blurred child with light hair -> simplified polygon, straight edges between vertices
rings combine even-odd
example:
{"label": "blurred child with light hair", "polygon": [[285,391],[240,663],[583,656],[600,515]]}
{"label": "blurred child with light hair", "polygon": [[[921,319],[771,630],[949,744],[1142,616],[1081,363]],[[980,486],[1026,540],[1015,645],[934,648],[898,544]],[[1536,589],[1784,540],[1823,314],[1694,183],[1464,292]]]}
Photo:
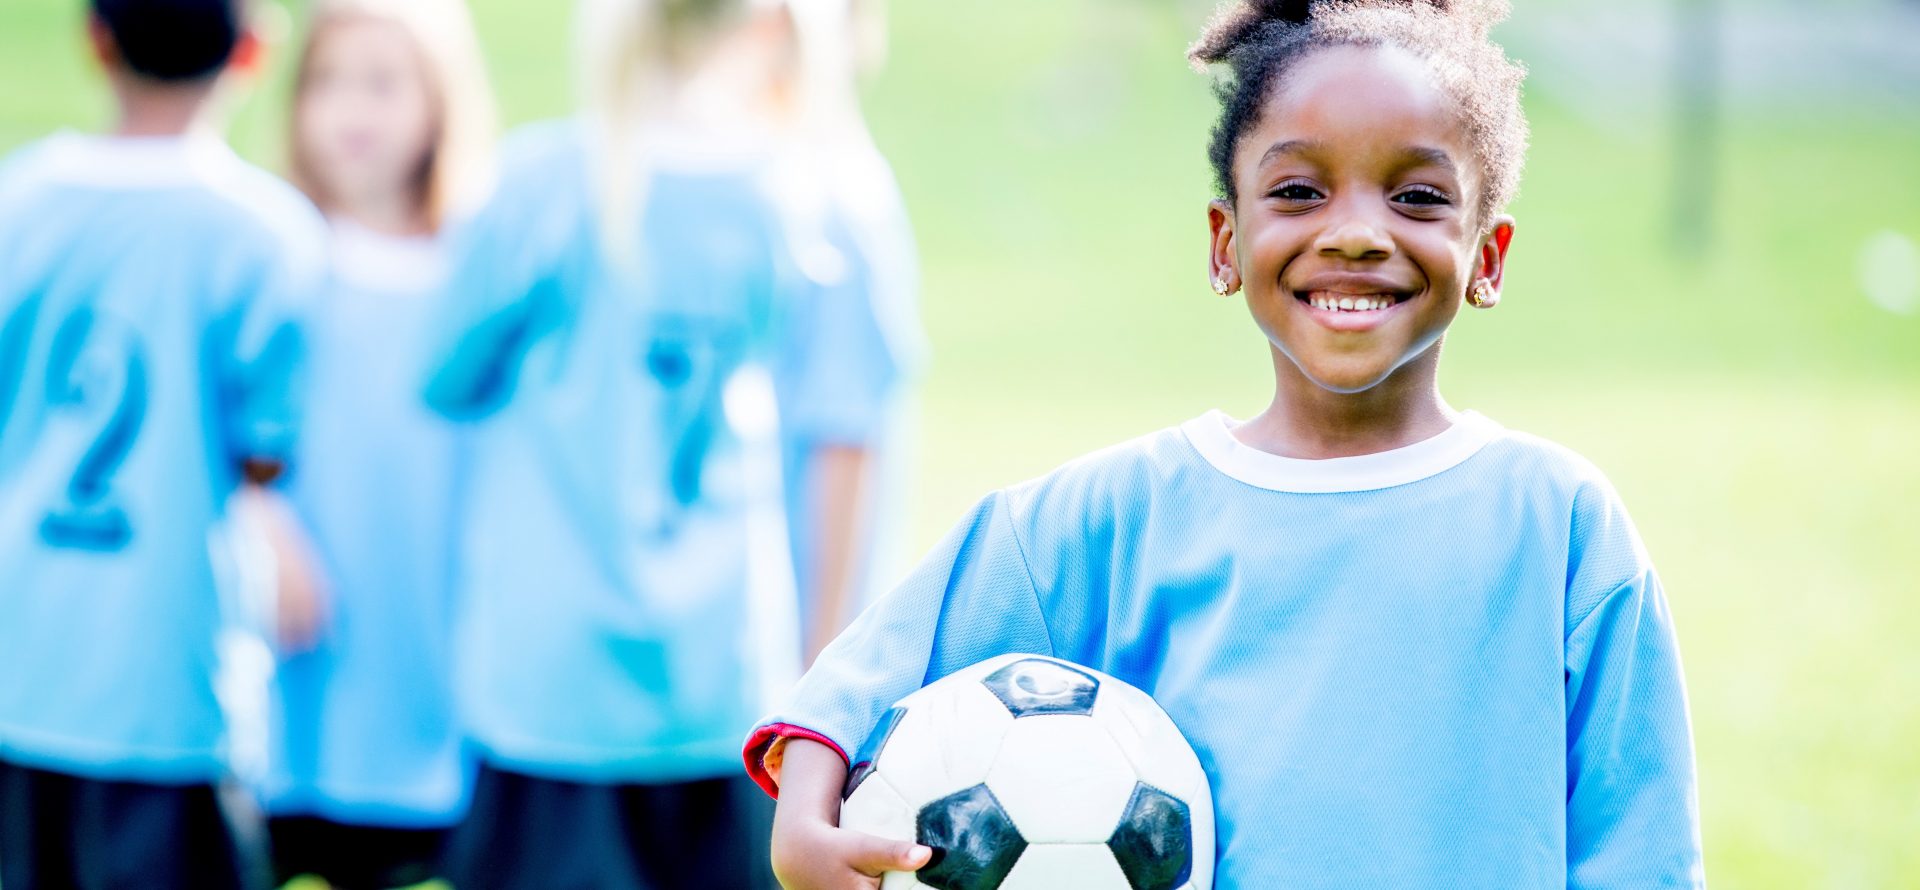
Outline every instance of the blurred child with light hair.
{"label": "blurred child with light hair", "polygon": [[0,163],[0,579],[0,884],[12,890],[48,887],[214,890],[258,885],[247,836],[231,820],[225,721],[215,692],[222,630],[227,624],[208,541],[231,491],[279,477],[294,439],[300,308],[320,286],[322,221],[297,190],[240,160],[217,135],[222,82],[255,68],[260,52],[241,0],[93,0],[88,25],[91,46],[115,97],[116,119],[107,135],[58,134],[28,146]]}
{"label": "blurred child with light hair", "polygon": [[769,92],[762,109],[781,147],[770,172],[773,191],[787,223],[797,260],[819,290],[798,305],[791,336],[832,340],[847,345],[823,361],[778,370],[787,512],[801,597],[804,650],[809,662],[874,595],[898,581],[906,566],[903,541],[911,417],[909,383],[924,363],[925,338],[919,318],[917,253],[903,198],[890,166],[874,142],[859,103],[859,79],[878,68],[886,48],[881,0],[783,0],[763,14],[756,47],[767,61]]}
{"label": "blurred child with light hair", "polygon": [[580,9],[583,110],[574,119],[532,126],[508,139],[494,197],[460,235],[442,327],[450,342],[428,383],[428,402],[448,416],[477,421],[461,553],[456,696],[481,760],[471,811],[449,846],[450,877],[463,890],[498,888],[772,887],[766,844],[771,808],[737,772],[738,738],[767,700],[792,684],[799,660],[793,575],[782,514],[779,433],[787,407],[776,396],[772,368],[797,372],[851,347],[831,338],[794,337],[795,306],[819,292],[794,263],[786,227],[763,182],[773,150],[750,108],[763,84],[735,53],[752,12],[744,0],[589,0]]}
{"label": "blurred child with light hair", "polygon": [[493,110],[473,23],[462,0],[322,0],[315,5],[294,81],[289,139],[293,179],[327,215],[331,283],[309,317],[309,405],[287,493],[305,541],[281,539],[277,556],[302,565],[282,586],[279,615],[281,649],[269,725],[270,753],[262,786],[277,876],[318,875],[339,888],[384,888],[418,883],[437,875],[445,833],[464,814],[472,771],[452,709],[450,649],[454,608],[451,573],[461,446],[454,427],[432,413],[419,396],[419,376],[436,341],[430,329],[448,262],[440,233],[478,198],[492,148]]}

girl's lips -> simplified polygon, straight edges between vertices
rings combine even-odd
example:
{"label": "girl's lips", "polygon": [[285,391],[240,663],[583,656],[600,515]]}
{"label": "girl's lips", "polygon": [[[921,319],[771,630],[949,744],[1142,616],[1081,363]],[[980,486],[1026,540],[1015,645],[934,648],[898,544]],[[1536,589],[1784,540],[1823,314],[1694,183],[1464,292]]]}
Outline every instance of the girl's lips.
{"label": "girl's lips", "polygon": [[1391,316],[1397,313],[1400,305],[1419,296],[1384,292],[1350,293],[1330,291],[1300,291],[1295,294],[1297,302],[1317,323],[1331,330],[1342,332],[1364,332],[1379,327]]}

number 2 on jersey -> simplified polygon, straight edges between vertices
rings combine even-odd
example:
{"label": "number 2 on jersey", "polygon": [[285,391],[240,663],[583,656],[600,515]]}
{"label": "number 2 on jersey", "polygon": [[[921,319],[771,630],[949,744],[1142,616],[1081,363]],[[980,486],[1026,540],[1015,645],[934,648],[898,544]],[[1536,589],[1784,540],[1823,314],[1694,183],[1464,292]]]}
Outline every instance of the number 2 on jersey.
{"label": "number 2 on jersey", "polygon": [[[140,342],[130,329],[84,305],[70,312],[54,331],[46,359],[44,400],[49,422],[80,423],[90,430],[60,498],[43,518],[39,529],[42,539],[51,546],[103,551],[122,550],[134,533],[124,509],[116,502],[111,481],[133,446],[145,418],[148,395],[147,367]],[[0,433],[6,433],[21,398],[40,300],[33,298],[18,306],[0,329]]]}

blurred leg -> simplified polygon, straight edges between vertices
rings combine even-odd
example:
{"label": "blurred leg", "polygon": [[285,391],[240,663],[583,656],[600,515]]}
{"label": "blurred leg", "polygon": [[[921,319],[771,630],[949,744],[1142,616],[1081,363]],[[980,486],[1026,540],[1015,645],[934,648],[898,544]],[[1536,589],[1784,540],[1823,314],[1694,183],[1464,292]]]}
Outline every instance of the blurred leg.
{"label": "blurred leg", "polygon": [[313,875],[324,879],[336,890],[387,890],[398,887],[409,887],[441,876],[447,831],[432,829],[404,829],[348,824],[311,816],[278,816],[269,823],[277,884],[302,875]]}
{"label": "blurred leg", "polygon": [[630,785],[623,788],[623,805],[627,818],[627,834],[650,887],[664,890],[711,888],[718,890],[772,890],[778,886],[770,869],[769,844],[772,822],[773,803],[745,775],[734,777],[661,785]]}
{"label": "blurred leg", "polygon": [[618,786],[560,781],[524,775],[483,764],[476,781],[473,803],[466,820],[453,833],[448,843],[447,876],[458,890],[646,890],[623,832]]}
{"label": "blurred leg", "polygon": [[72,847],[71,778],[0,761],[0,886],[12,890],[67,890],[78,886],[69,855]]}
{"label": "blurred leg", "polygon": [[214,785],[166,785],[89,779],[51,771],[0,763],[0,885],[10,890],[253,890],[262,884],[250,876],[250,860],[244,857]]}

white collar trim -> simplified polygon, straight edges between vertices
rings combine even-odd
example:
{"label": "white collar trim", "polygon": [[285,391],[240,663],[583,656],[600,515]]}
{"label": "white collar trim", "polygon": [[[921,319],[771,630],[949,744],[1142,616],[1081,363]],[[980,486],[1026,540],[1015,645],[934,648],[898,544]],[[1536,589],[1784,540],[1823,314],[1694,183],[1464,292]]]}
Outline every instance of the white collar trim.
{"label": "white collar trim", "polygon": [[1202,458],[1222,473],[1246,484],[1281,492],[1308,493],[1356,492],[1387,488],[1428,478],[1462,463],[1499,435],[1503,427],[1476,411],[1461,412],[1447,429],[1426,439],[1396,449],[1363,455],[1322,459],[1290,458],[1258,450],[1239,441],[1232,429],[1239,423],[1216,409],[1183,424],[1181,430]]}
{"label": "white collar trim", "polygon": [[214,179],[237,162],[237,157],[215,134],[198,132],[184,136],[158,137],[131,137],[97,136],[64,131],[49,138],[46,148],[48,162],[47,177],[55,181],[105,188],[167,188],[204,183]]}
{"label": "white collar trim", "polygon": [[401,236],[379,232],[344,217],[331,218],[331,251],[334,274],[341,283],[356,289],[380,293],[421,294],[431,292],[443,282],[446,274],[446,259],[438,238],[429,235]]}

